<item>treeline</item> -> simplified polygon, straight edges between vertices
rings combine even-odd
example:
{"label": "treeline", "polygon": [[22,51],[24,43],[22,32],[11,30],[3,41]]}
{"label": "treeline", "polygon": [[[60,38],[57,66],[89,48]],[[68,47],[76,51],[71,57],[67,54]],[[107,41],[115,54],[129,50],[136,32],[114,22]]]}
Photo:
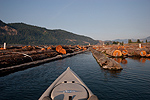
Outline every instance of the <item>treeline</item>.
{"label": "treeline", "polygon": [[[134,42],[130,39],[128,39],[128,43],[142,43],[144,42],[139,40],[141,39],[137,39],[137,40],[138,41]],[[145,43],[148,43],[147,39],[146,41],[145,39]]]}
{"label": "treeline", "polygon": [[[12,28],[17,30],[17,35],[11,35],[7,34],[7,31],[5,32],[6,34],[0,34],[0,44],[3,44],[5,42],[11,44],[17,44],[34,45],[79,45],[88,45],[89,43],[92,44],[96,44],[99,42],[97,41],[92,39],[92,38],[80,35],[75,34],[67,31],[58,29],[56,30],[52,30],[44,28],[31,25],[29,25],[22,23],[13,23],[7,24],[0,22],[0,27],[6,25],[7,25]],[[2,30],[1,27],[0,30]]]}

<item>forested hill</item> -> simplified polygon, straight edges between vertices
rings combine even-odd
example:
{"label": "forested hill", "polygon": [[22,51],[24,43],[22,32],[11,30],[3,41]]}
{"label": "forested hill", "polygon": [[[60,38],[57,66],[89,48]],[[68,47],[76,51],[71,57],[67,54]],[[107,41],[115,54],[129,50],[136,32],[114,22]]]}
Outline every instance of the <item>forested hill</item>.
{"label": "forested hill", "polygon": [[58,29],[59,30],[52,30],[44,28],[31,25],[29,25],[22,23],[13,23],[7,24],[1,21],[0,22],[0,44],[3,44],[5,42],[9,44],[17,44],[34,45],[79,45],[88,45],[89,43],[92,44],[96,44],[99,42],[97,41],[92,39],[92,38],[80,35],[75,34],[67,31]]}

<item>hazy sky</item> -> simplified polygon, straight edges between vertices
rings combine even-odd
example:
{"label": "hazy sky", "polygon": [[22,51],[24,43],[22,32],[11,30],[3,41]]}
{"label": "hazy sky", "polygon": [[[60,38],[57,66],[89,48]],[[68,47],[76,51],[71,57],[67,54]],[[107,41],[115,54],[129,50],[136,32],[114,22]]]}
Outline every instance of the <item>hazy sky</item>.
{"label": "hazy sky", "polygon": [[11,23],[22,22],[28,24],[34,25],[47,28],[48,29],[61,29],[65,30],[81,35],[83,35],[91,37],[94,39],[101,40],[126,39],[133,38],[144,38],[148,36],[150,36],[150,0],[0,0],[0,19],[5,22],[7,23]]}

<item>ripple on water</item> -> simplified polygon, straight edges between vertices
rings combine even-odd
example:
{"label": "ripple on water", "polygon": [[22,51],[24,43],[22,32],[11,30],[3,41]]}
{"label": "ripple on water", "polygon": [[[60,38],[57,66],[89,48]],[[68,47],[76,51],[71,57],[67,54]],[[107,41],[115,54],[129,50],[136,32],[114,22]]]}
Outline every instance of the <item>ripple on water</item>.
{"label": "ripple on water", "polygon": [[126,64],[120,64],[124,67],[122,71],[114,72],[109,71],[101,69],[101,68],[93,57],[91,53],[87,52],[82,54],[77,55],[67,58],[60,60],[55,61],[48,63],[35,67],[22,71],[17,72],[6,76],[4,77],[0,77],[0,89],[1,87],[0,94],[0,100],[12,99],[15,100],[37,100],[42,94],[57,77],[64,71],[69,67],[79,75],[79,76],[95,95],[97,95],[100,100],[121,100],[119,99],[128,100],[148,100],[150,97],[150,69],[149,64],[150,66],[150,61],[147,61],[144,63],[131,59],[125,59],[129,62]]}

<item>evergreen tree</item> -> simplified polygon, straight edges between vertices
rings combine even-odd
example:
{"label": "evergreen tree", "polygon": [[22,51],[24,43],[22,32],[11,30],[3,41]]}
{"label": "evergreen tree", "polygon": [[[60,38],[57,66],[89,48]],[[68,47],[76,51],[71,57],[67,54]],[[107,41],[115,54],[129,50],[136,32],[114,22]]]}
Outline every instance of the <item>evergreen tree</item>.
{"label": "evergreen tree", "polygon": [[139,39],[137,39],[137,43],[141,43]]}
{"label": "evergreen tree", "polygon": [[130,39],[128,39],[128,43],[132,43],[132,40]]}

